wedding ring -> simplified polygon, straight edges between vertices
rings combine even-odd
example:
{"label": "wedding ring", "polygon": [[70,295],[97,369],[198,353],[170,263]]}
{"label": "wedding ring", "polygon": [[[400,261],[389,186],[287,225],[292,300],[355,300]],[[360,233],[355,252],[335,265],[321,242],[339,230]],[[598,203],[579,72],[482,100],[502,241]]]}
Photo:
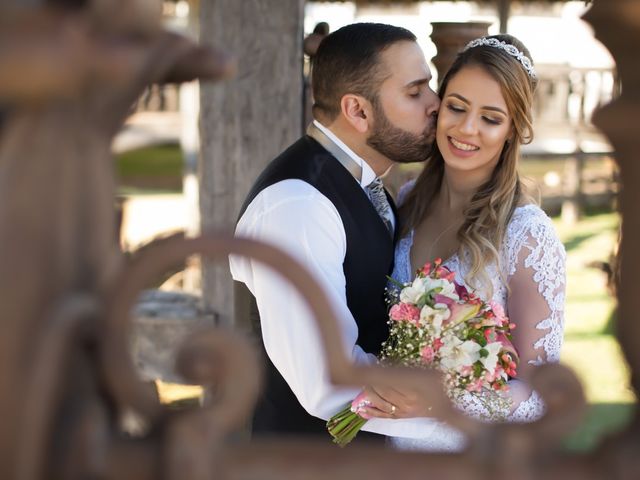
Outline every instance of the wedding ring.
{"label": "wedding ring", "polygon": [[390,415],[394,416],[395,414],[397,409],[395,405],[392,404],[391,406],[391,410]]}

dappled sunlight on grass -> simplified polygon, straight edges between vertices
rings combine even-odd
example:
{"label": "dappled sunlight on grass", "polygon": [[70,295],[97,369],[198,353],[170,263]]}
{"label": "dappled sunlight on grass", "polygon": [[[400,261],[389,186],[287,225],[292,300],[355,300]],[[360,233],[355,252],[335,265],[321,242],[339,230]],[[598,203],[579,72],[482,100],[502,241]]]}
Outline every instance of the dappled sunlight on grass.
{"label": "dappled sunlight on grass", "polygon": [[609,260],[617,240],[618,218],[617,213],[603,213],[584,217],[578,224],[571,226],[563,225],[559,220],[555,221],[557,230],[563,242],[567,246],[567,282],[565,324],[565,340],[562,352],[562,361],[573,368],[582,381],[588,401],[594,403],[625,403],[634,401],[634,396],[629,386],[629,371],[616,338],[611,334],[610,321],[614,312],[616,303],[607,288],[607,278],[605,272],[591,265],[595,262],[605,262]]}
{"label": "dappled sunlight on grass", "polygon": [[598,297],[583,299],[574,297],[566,304],[566,313],[565,340],[570,341],[576,338],[598,336],[605,333],[609,318],[615,306],[615,301],[608,297]]}
{"label": "dappled sunlight on grass", "polygon": [[634,396],[629,386],[629,371],[618,343],[615,338],[609,335],[603,335],[590,338],[579,338],[567,340],[563,347],[561,358],[562,362],[573,368],[583,385],[587,399],[590,403],[623,403],[634,402]]}
{"label": "dappled sunlight on grass", "polygon": [[596,447],[603,436],[621,429],[630,421],[636,399],[630,387],[630,373],[617,339],[612,334],[616,301],[607,288],[607,275],[598,265],[609,261],[617,241],[619,218],[616,213],[602,213],[586,216],[573,226],[563,225],[559,219],[553,220],[567,251],[567,281],[564,342],[560,360],[573,369],[582,383],[589,406],[589,410],[580,428],[566,439],[565,444],[568,449],[583,451]]}
{"label": "dappled sunlight on grass", "polygon": [[608,291],[606,274],[594,265],[599,262],[608,262],[617,240],[618,216],[612,212],[585,217],[577,225],[571,226],[563,225],[560,221],[555,221],[557,230],[567,250],[567,279],[565,325],[565,339],[569,340],[576,335],[583,336],[599,335],[605,332],[608,322],[615,307],[615,300]]}

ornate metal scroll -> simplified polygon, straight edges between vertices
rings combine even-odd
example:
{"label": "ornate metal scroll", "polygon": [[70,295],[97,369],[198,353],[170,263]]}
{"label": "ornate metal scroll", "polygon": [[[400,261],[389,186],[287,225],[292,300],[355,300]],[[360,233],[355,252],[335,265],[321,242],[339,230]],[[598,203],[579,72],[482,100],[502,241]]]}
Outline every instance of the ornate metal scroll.
{"label": "ornate metal scroll", "polygon": [[[284,253],[263,244],[213,233],[194,239],[174,239],[149,247],[139,258],[126,263],[118,251],[114,230],[112,165],[109,146],[135,98],[149,82],[180,81],[196,77],[213,80],[229,75],[234,67],[222,53],[199,47],[160,28],[155,1],[84,0],[21,4],[7,1],[0,8],[0,102],[6,114],[0,132],[0,289],[0,411],[4,413],[0,435],[0,478],[25,480],[89,478],[123,480],[277,479],[430,478],[637,478],[639,432],[632,428],[585,457],[561,451],[560,438],[578,425],[585,403],[577,378],[566,368],[551,365],[539,369],[532,383],[545,399],[549,410],[543,420],[530,425],[484,425],[452,410],[434,373],[353,366],[336,344],[337,325],[327,300],[308,273]],[[471,438],[468,451],[453,456],[395,452],[379,447],[354,445],[343,451],[326,442],[303,440],[229,441],[228,434],[242,427],[250,413],[259,388],[259,365],[250,343],[235,333],[213,328],[190,337],[179,354],[178,367],[187,380],[212,387],[211,401],[202,408],[173,411],[162,406],[137,377],[128,352],[129,311],[139,291],[157,275],[194,252],[222,260],[230,253],[249,256],[279,271],[297,286],[315,314],[327,353],[332,379],[339,384],[418,385],[433,405],[433,414],[464,431]],[[640,182],[631,157],[639,137],[624,114],[635,113],[639,74],[630,48],[639,35],[640,12],[634,2],[620,0],[601,7],[597,1],[589,17],[618,59],[624,90],[620,100],[597,117],[617,148],[625,182]],[[639,227],[629,212],[635,195],[627,190],[623,197],[625,220],[623,281],[620,290],[622,343],[634,373],[633,384],[637,392],[640,364],[639,331],[632,317],[638,310],[635,246]],[[131,409],[146,420],[147,426],[138,436],[127,435],[119,425],[123,413]],[[603,25],[616,25],[616,36],[609,38]]]}

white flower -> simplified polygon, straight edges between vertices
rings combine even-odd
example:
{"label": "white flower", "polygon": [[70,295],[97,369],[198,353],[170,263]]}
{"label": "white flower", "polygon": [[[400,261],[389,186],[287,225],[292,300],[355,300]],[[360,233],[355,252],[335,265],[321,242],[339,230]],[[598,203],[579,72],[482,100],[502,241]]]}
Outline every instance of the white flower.
{"label": "white flower", "polygon": [[400,301],[404,303],[416,304],[420,298],[426,293],[425,285],[422,279],[416,278],[410,286],[406,287],[401,291],[400,296]]}
{"label": "white flower", "polygon": [[459,296],[457,294],[455,290],[455,285],[451,282],[447,280],[443,279],[434,279],[429,277],[424,279],[425,281],[425,287],[427,291],[434,290],[432,289],[440,288],[441,290],[438,294],[445,296],[454,300],[455,301],[459,300]]}
{"label": "white flower", "polygon": [[487,371],[494,372],[498,362],[498,355],[503,345],[499,342],[494,342],[486,345],[484,349],[488,351],[488,355],[485,357],[479,359]]}
{"label": "white flower", "polygon": [[441,330],[443,321],[449,318],[450,312],[447,305],[441,304],[436,304],[435,307],[441,306],[441,308],[432,308],[426,304],[421,310],[420,315],[420,324],[426,326],[431,325],[434,329],[434,330],[438,335]]}
{"label": "white flower", "polygon": [[446,335],[443,339],[444,345],[440,348],[441,364],[448,369],[456,369],[467,366],[470,366],[480,359],[479,349],[481,349],[480,345],[472,341],[467,341],[463,342],[453,335]]}

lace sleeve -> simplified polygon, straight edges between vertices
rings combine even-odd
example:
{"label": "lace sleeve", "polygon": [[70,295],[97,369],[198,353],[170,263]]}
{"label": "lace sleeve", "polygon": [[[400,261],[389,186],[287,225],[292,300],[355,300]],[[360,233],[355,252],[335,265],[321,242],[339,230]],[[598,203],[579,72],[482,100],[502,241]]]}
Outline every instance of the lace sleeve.
{"label": "lace sleeve", "polygon": [[563,338],[564,316],[564,303],[566,279],[566,254],[550,220],[539,208],[538,215],[524,219],[514,233],[512,242],[508,249],[509,257],[509,272],[508,282],[510,291],[507,303],[508,315],[516,327],[513,333],[514,344],[519,354],[518,380],[509,382],[514,384],[512,389],[513,409],[510,419],[514,421],[532,421],[544,414],[544,406],[541,398],[525,384],[536,366],[549,362],[558,362]]}
{"label": "lace sleeve", "polygon": [[[538,215],[525,215],[511,226],[506,248],[507,254],[509,295],[507,301],[507,311],[511,321],[516,325],[513,335],[514,344],[519,354],[518,379],[509,380],[509,395],[512,401],[510,412],[500,412],[511,422],[528,422],[536,420],[544,414],[545,406],[540,396],[528,386],[527,381],[535,367],[544,363],[558,361],[563,337],[566,253],[563,246],[559,240],[548,217],[536,207]],[[457,401],[457,406],[467,414],[481,420],[489,420],[493,417],[481,400],[470,395],[465,395]]]}

